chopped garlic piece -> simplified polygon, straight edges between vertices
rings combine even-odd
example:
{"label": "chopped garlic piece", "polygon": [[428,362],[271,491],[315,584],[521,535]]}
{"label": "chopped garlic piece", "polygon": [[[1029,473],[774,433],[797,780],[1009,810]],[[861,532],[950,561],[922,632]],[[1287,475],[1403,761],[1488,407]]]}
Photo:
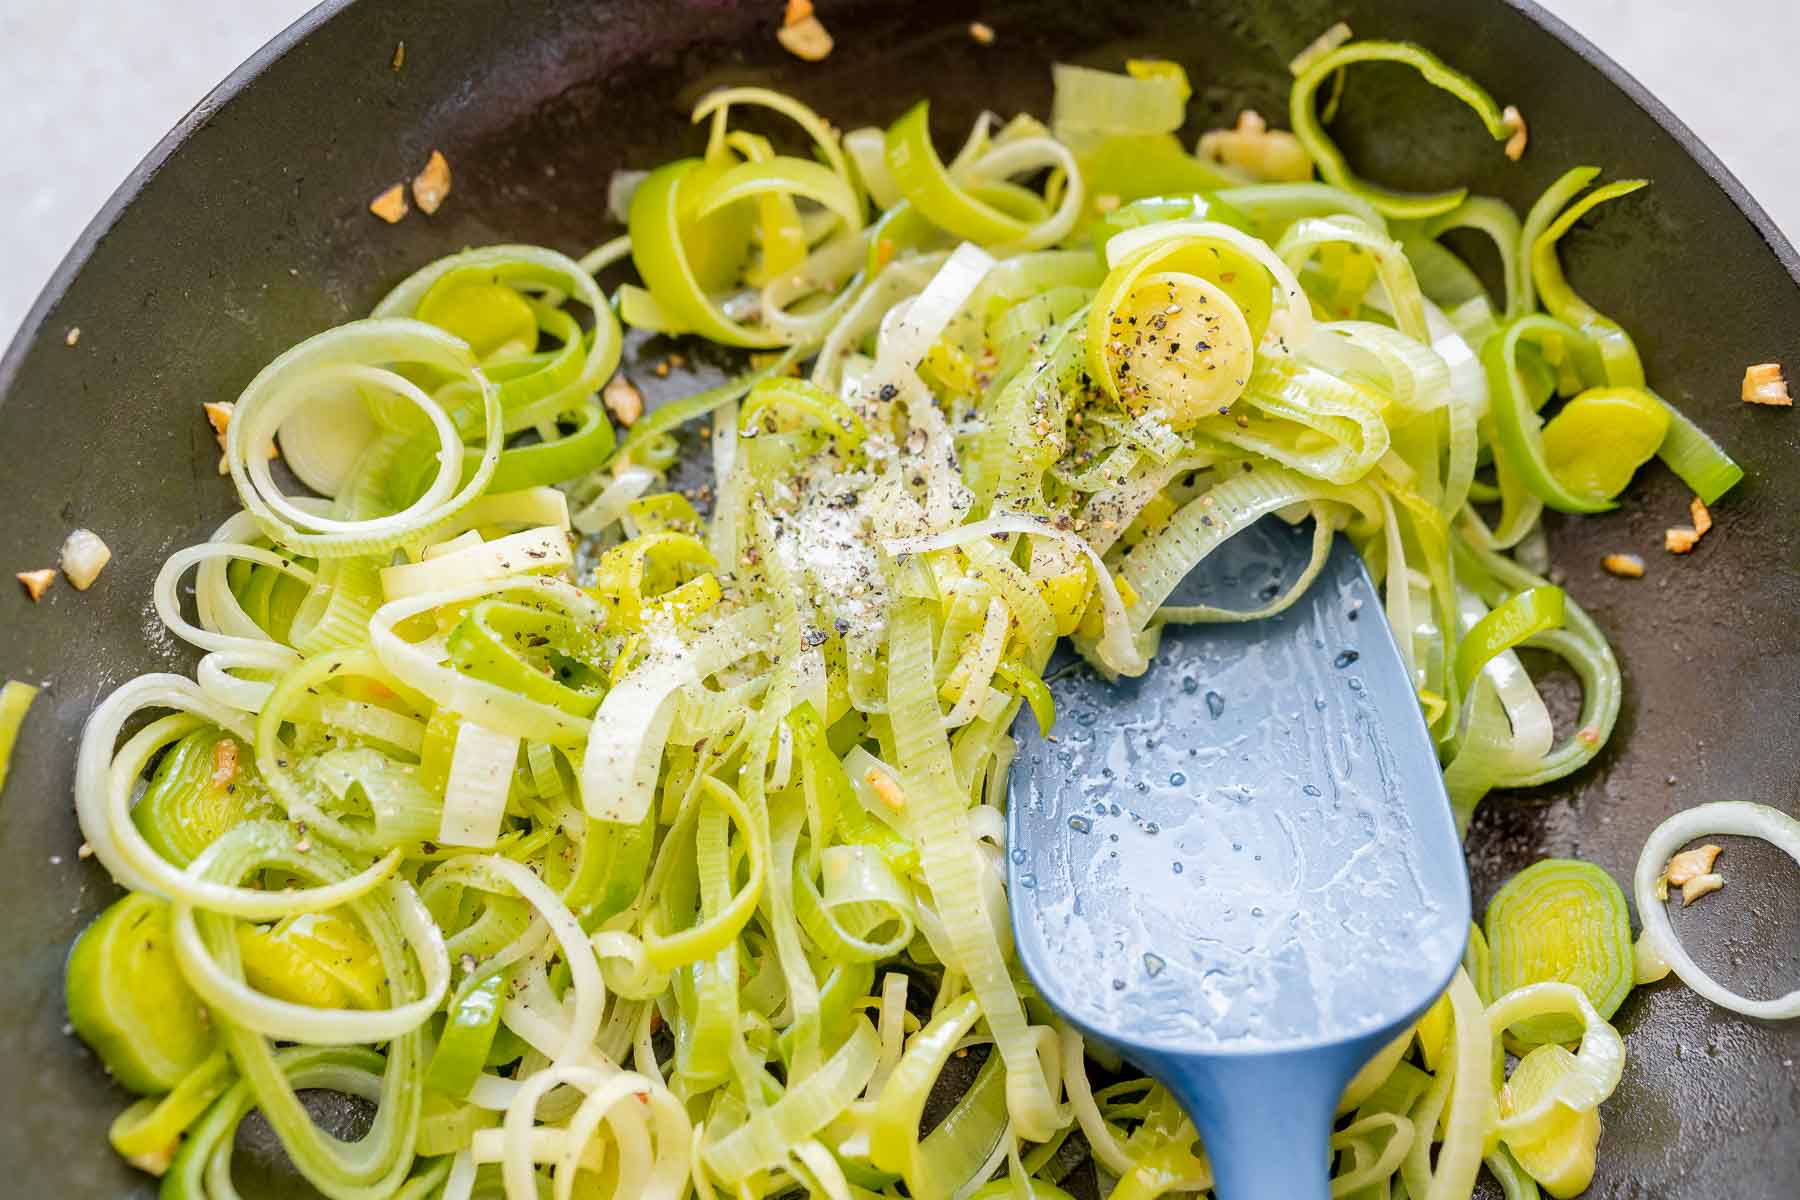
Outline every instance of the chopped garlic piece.
{"label": "chopped garlic piece", "polygon": [[1611,553],[1602,558],[1602,567],[1611,574],[1623,578],[1642,578],[1645,573],[1645,562],[1639,555],[1627,553]]}
{"label": "chopped garlic piece", "polygon": [[1313,178],[1313,163],[1299,140],[1292,132],[1269,129],[1265,120],[1256,111],[1247,109],[1240,112],[1236,126],[1230,130],[1212,130],[1203,134],[1197,146],[1198,156],[1217,163],[1242,170],[1256,178],[1271,181],[1304,181]]}
{"label": "chopped garlic piece", "polygon": [[1743,402],[1771,406],[1791,407],[1793,404],[1780,363],[1769,362],[1746,367],[1740,394]]}
{"label": "chopped garlic piece", "polygon": [[815,7],[811,0],[787,0],[783,22],[784,26],[790,26],[798,24],[815,16]]}
{"label": "chopped garlic piece", "polygon": [[1715,872],[1696,876],[1681,886],[1682,904],[1686,907],[1705,895],[1721,889],[1724,885],[1724,878]]}
{"label": "chopped garlic piece", "polygon": [[996,34],[992,27],[982,22],[977,21],[970,24],[968,30],[970,37],[977,43],[981,45],[992,45],[996,39]]}
{"label": "chopped garlic piece", "polygon": [[65,345],[72,347],[78,343],[81,335],[81,331],[79,326],[74,326],[69,329],[65,336]]}
{"label": "chopped garlic piece", "polygon": [[606,408],[625,426],[632,426],[642,415],[644,406],[641,394],[624,374],[620,373],[607,384],[602,393],[602,398]]}
{"label": "chopped garlic piece", "polygon": [[61,551],[61,569],[71,584],[79,590],[86,590],[109,562],[112,555],[110,549],[98,535],[87,529],[77,529],[67,537]]}
{"label": "chopped garlic piece", "polygon": [[835,45],[830,34],[815,16],[809,16],[795,23],[784,25],[776,34],[783,47],[796,57],[808,62],[820,62],[829,56]]}
{"label": "chopped garlic piece", "polygon": [[392,70],[398,72],[403,68],[406,54],[404,39],[397,42],[390,64]]}
{"label": "chopped garlic piece", "polygon": [[236,741],[228,736],[220,739],[215,745],[213,755],[213,767],[209,781],[216,790],[230,785],[237,773],[239,762],[239,753]]}
{"label": "chopped garlic piece", "polygon": [[1669,553],[1684,554],[1691,552],[1700,540],[1713,526],[1713,521],[1704,502],[1697,496],[1690,502],[1691,527],[1671,527],[1665,531],[1665,548]]}
{"label": "chopped garlic piece", "polygon": [[393,224],[401,220],[408,212],[404,186],[400,184],[395,184],[382,192],[369,203],[369,211],[388,223]]}
{"label": "chopped garlic piece", "polygon": [[1671,857],[1665,869],[1664,875],[1668,882],[1677,885],[1684,885],[1696,878],[1710,872],[1717,858],[1722,852],[1722,847],[1715,844],[1708,844],[1692,850],[1681,852]]}
{"label": "chopped garlic piece", "polygon": [[[208,421],[212,427],[221,452],[217,473],[222,476],[229,473],[228,459],[225,453],[228,430],[235,410],[235,402],[203,402],[202,406]],[[280,455],[277,445],[272,441],[266,450],[266,456],[272,460]]]}
{"label": "chopped garlic piece", "polygon": [[412,194],[417,207],[427,215],[435,214],[449,194],[451,189],[451,172],[447,161],[441,152],[434,148],[426,165],[412,181]]}
{"label": "chopped garlic piece", "polygon": [[897,782],[884,772],[871,766],[865,773],[864,780],[875,793],[882,803],[892,811],[899,812],[904,809],[906,802],[905,794]]}
{"label": "chopped garlic piece", "polygon": [[1512,161],[1519,161],[1526,149],[1528,138],[1528,128],[1517,106],[1507,105],[1503,111],[1503,122],[1506,128],[1511,130],[1511,135],[1503,148],[1507,158]]}
{"label": "chopped garlic piece", "polygon": [[1671,554],[1685,554],[1691,552],[1699,540],[1699,535],[1692,529],[1681,527],[1673,527],[1665,530],[1665,549]]}
{"label": "chopped garlic piece", "polygon": [[34,603],[39,600],[53,583],[57,574],[55,569],[46,568],[37,570],[16,573],[16,577]]}
{"label": "chopped garlic piece", "polygon": [[1697,535],[1704,535],[1713,527],[1713,521],[1707,507],[1699,497],[1695,496],[1690,503],[1690,513],[1694,528]]}

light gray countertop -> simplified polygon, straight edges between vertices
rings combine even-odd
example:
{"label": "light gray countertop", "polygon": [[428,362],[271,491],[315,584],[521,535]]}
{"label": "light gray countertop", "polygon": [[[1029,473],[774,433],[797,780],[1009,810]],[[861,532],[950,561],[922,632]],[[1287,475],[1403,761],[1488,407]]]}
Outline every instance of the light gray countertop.
{"label": "light gray countertop", "polygon": [[[126,173],[168,128],[236,65],[308,7],[304,0],[117,0],[70,4],[63,0],[0,0],[0,264],[0,335],[10,336],[69,245]],[[1793,238],[1800,232],[1800,159],[1791,150],[1800,139],[1800,105],[1793,103],[1791,52],[1800,45],[1800,4],[1793,0],[1715,0],[1693,5],[1667,0],[1540,0],[1635,74],[1705,140]]]}

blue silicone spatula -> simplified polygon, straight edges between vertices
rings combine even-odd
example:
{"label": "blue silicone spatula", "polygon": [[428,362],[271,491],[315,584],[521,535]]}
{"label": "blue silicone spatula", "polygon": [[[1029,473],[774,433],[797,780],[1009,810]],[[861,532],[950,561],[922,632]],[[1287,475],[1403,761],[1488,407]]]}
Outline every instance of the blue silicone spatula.
{"label": "blue silicone spatula", "polygon": [[[1018,955],[1045,1000],[1081,1031],[1164,1083],[1194,1119],[1222,1200],[1323,1200],[1330,1195],[1328,1140],[1338,1097],[1360,1066],[1418,1018],[1447,985],[1462,956],[1471,913],[1466,869],[1430,736],[1376,592],[1357,554],[1341,536],[1307,594],[1279,616],[1247,623],[1169,626],[1148,673],[1113,685],[1070,661],[1049,672],[1058,715],[1047,738],[1024,720],[1010,783],[1009,894]],[[1309,533],[1268,518],[1215,551],[1182,585],[1171,602],[1253,610],[1298,578],[1308,559]]]}

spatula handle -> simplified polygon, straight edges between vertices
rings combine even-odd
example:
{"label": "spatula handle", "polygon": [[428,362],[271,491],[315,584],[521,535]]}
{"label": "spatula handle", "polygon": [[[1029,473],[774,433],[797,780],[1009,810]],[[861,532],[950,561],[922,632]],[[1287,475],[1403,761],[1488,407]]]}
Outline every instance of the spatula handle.
{"label": "spatula handle", "polygon": [[1170,1089],[1194,1121],[1213,1172],[1217,1200],[1330,1200],[1330,1159],[1328,1145],[1336,1103],[1359,1064],[1355,1050],[1346,1055],[1342,1046],[1264,1056],[1192,1057],[1169,1055],[1143,1065]]}

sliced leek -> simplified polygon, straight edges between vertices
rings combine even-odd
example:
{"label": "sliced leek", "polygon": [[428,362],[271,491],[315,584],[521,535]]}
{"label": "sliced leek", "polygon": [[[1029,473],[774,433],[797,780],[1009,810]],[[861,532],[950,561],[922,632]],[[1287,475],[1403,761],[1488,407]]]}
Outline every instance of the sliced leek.
{"label": "sliced leek", "polygon": [[[1116,1200],[1213,1187],[1195,1130],[1169,1092],[1101,1055],[1046,1010],[1018,973],[1007,918],[1004,794],[1016,720],[1055,724],[1048,670],[1060,636],[1109,677],[1146,672],[1169,623],[1258,620],[1296,601],[1341,533],[1368,559],[1442,751],[1450,801],[1464,824],[1487,793],[1561,779],[1598,755],[1622,711],[1623,677],[1598,623],[1548,581],[1542,512],[1610,509],[1655,453],[1710,503],[1742,471],[1647,385],[1628,334],[1574,292],[1556,250],[1575,222],[1628,187],[1565,174],[1523,220],[1495,197],[1401,194],[1360,179],[1325,133],[1317,95],[1362,61],[1405,65],[1466,104],[1497,139],[1515,125],[1474,82],[1420,48],[1340,34],[1308,52],[1291,92],[1292,136],[1242,119],[1196,154],[1181,137],[1193,85],[1174,62],[1056,68],[1053,120],[980,118],[955,150],[938,147],[926,104],[849,134],[781,92],[740,86],[701,99],[694,156],[616,176],[608,203],[628,229],[580,261],[527,245],[483,246],[428,263],[374,309],[279,356],[242,392],[225,446],[242,511],[164,564],[150,599],[167,630],[203,655],[193,678],[154,674],[123,684],[92,714],[77,757],[75,807],[93,855],[130,893],[84,934],[69,963],[71,1022],[127,1087],[147,1093],[111,1130],[115,1148],[181,1198],[229,1200],[236,1129],[257,1108],[305,1179],[333,1200],[487,1196],[1064,1198],[1070,1137],[1079,1131]],[[1796,1000],[1746,1001],[1699,973],[1644,890],[1691,833],[1759,832],[1795,852],[1791,820],[1751,806],[1709,806],[1655,834],[1635,882],[1646,931],[1635,960],[1620,890],[1584,863],[1542,862],[1501,888],[1445,996],[1356,1077],[1331,1142],[1334,1195],[1466,1198],[1484,1161],[1513,1196],[1570,1194],[1592,1174],[1601,1104],[1617,1084],[1624,1047],[1608,1023],[1634,978],[1666,963],[1704,995],[1758,1016],[1794,1015]],[[1310,568],[1251,612],[1169,603],[1177,584],[1228,539],[1265,517],[1314,521]],[[684,387],[674,344],[618,377],[623,325],[755,353],[722,382]],[[1581,682],[1579,724],[1560,738],[1521,650],[1557,656]],[[301,1088],[331,1088],[375,1105],[368,1136],[343,1143],[311,1122]],[[1439,236],[1474,229],[1501,248],[1506,294],[1497,298]],[[10,683],[0,698],[0,762],[29,693]],[[608,302],[591,274],[629,259],[637,274]],[[1494,1076],[1498,1046],[1525,1051],[1509,1085]],[[968,1053],[986,1056],[956,1096],[945,1082]],[[309,497],[269,463],[278,442]]]}

